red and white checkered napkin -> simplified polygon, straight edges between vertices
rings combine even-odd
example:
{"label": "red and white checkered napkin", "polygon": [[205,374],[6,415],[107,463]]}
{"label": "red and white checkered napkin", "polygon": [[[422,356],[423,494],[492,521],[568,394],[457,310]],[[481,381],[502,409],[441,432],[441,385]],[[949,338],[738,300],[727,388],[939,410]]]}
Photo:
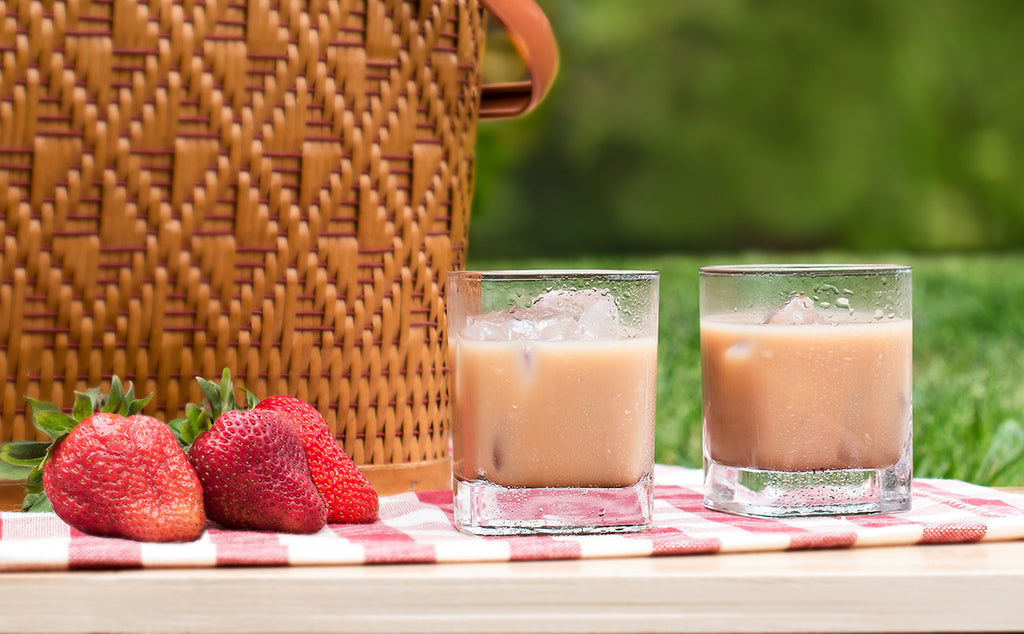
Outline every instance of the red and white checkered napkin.
{"label": "red and white checkered napkin", "polygon": [[311,536],[210,529],[195,543],[154,544],[88,536],[72,529],[52,514],[0,513],[0,571],[80,569],[85,568],[202,567],[241,565],[311,565],[388,563],[463,562],[644,556],[835,547],[896,545],[1024,539],[1024,496],[951,480],[915,480],[913,510],[898,514],[777,520],[744,518],[706,510],[702,505],[700,470],[658,465],[655,472],[656,492],[654,526],[648,533],[574,537],[475,537],[459,533],[452,526],[452,497],[449,491],[409,493],[381,499],[381,520],[371,525],[332,525]]}

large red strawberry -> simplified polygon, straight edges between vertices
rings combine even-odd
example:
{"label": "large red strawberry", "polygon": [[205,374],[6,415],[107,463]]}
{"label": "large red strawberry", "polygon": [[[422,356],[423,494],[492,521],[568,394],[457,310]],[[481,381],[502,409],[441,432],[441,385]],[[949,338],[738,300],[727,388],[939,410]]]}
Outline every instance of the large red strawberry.
{"label": "large red strawberry", "polygon": [[304,444],[313,480],[328,506],[327,523],[367,523],[377,520],[379,502],[377,493],[359,469],[338,443],[322,415],[312,406],[294,397],[278,395],[270,397],[259,402],[255,410],[274,412],[290,422],[299,433]]}
{"label": "large red strawberry", "polygon": [[298,433],[292,425],[281,417],[270,412],[247,410],[229,410],[220,415],[209,429],[198,436],[189,449],[188,455],[202,483],[208,518],[228,528],[304,533],[313,533],[324,527],[326,520],[326,506],[311,478],[305,451]]}
{"label": "large red strawberry", "polygon": [[38,464],[27,480],[26,509],[46,508],[46,502],[64,522],[85,533],[154,542],[195,540],[203,533],[206,523],[200,482],[171,429],[158,419],[138,413],[148,400],[135,401],[132,388],[125,396],[118,378],[113,378],[110,396],[100,413],[95,411],[102,402],[96,389],[78,395],[71,416],[61,413],[55,406],[31,400],[35,425],[50,436],[53,444],[28,442],[4,450],[4,460],[15,454],[37,453],[37,460],[22,461],[23,466],[33,461]]}
{"label": "large red strawberry", "polygon": [[159,542],[196,540],[202,533],[206,524],[202,490],[199,480],[169,427],[158,419],[144,415],[124,416],[108,413],[97,413],[80,422],[53,450],[44,465],[43,480],[44,489],[55,513],[68,524],[86,533],[123,537],[140,541]]}

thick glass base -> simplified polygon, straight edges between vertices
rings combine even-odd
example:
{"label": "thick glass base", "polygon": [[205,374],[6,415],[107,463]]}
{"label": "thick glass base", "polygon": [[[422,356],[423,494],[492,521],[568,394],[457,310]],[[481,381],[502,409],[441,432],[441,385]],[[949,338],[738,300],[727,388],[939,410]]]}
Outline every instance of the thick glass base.
{"label": "thick glass base", "polygon": [[463,532],[480,535],[494,535],[555,534],[570,535],[636,532],[650,529],[652,518],[653,492],[652,478],[648,475],[632,486],[617,488],[515,488],[505,487],[481,480],[469,481],[455,480],[454,513],[456,527]]}
{"label": "thick glass base", "polygon": [[891,467],[874,469],[850,469],[791,472],[765,470],[723,465],[706,458],[704,470],[704,503],[707,508],[745,516],[762,517],[780,517],[887,513],[908,510],[911,505],[912,469],[908,457]]}

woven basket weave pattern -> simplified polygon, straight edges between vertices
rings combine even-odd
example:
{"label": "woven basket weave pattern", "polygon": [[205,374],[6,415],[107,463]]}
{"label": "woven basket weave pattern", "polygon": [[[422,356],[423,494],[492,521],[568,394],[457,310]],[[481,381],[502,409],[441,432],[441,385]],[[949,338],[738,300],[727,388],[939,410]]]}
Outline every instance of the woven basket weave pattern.
{"label": "woven basket weave pattern", "polygon": [[448,411],[442,286],[447,270],[462,267],[471,192],[485,18],[474,0],[226,0],[74,1],[13,0],[0,5],[0,383],[0,441],[36,437],[26,417],[24,395],[70,405],[74,391],[105,383],[112,374],[134,381],[138,392],[157,394],[148,412],[166,418],[182,415],[185,402],[200,398],[194,376],[217,377],[226,365],[243,385],[259,395],[285,392],[314,403],[325,415],[351,456],[360,464],[412,463],[447,456]]}

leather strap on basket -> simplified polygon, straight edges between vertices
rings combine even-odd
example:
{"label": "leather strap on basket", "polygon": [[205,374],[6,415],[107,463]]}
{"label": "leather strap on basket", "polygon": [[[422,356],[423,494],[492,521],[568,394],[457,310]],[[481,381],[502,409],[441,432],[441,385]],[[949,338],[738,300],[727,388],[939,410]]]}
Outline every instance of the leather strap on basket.
{"label": "leather strap on basket", "polygon": [[488,84],[482,86],[480,113],[480,119],[499,119],[519,116],[528,113],[544,98],[553,83],[559,69],[559,52],[549,21],[539,6],[532,0],[481,0],[482,4],[505,32],[524,62],[530,77],[528,81]]}

